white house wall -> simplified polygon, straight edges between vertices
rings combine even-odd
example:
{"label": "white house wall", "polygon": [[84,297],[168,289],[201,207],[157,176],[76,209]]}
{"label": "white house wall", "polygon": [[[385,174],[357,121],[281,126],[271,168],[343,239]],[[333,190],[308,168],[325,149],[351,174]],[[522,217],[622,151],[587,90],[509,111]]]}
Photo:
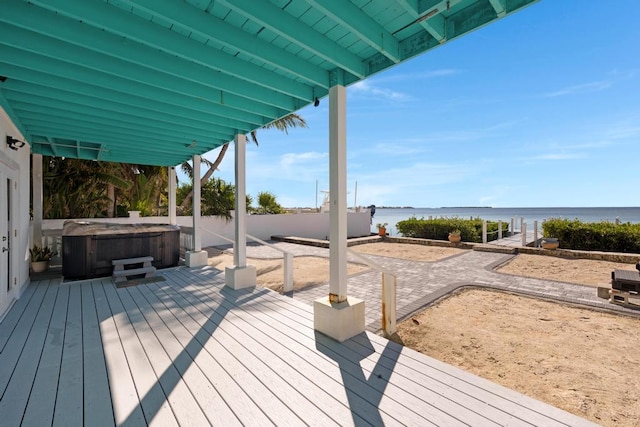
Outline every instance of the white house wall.
{"label": "white house wall", "polygon": [[[17,298],[24,290],[29,281],[29,250],[30,237],[29,233],[30,219],[29,209],[30,201],[30,148],[28,144],[17,150],[10,150],[6,143],[7,135],[22,141],[26,140],[17,129],[4,110],[0,107],[0,169],[6,173],[13,173],[17,181],[17,187],[14,191],[15,216],[13,218],[13,225],[17,235],[12,240],[12,248],[11,257],[13,277],[12,292],[12,297]],[[4,209],[5,205],[0,208]]]}

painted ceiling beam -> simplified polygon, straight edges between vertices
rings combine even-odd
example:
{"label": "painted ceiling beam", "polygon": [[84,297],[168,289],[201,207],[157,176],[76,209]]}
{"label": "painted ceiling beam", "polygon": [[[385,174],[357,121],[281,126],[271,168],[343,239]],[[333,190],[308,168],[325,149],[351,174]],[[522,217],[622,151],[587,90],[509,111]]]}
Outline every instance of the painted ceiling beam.
{"label": "painted ceiling beam", "polygon": [[152,127],[143,125],[133,122],[87,114],[76,111],[56,109],[52,109],[46,106],[21,103],[16,103],[15,111],[21,113],[26,128],[33,121],[46,120],[66,125],[65,127],[72,130],[75,122],[82,126],[89,127],[93,124],[97,127],[105,128],[107,132],[109,128],[126,134],[131,131],[136,131],[140,133],[159,136],[163,135],[178,139],[184,139],[202,141],[210,141],[215,144],[220,141],[227,142],[233,138],[233,134],[225,135],[216,135],[201,131],[187,130],[179,128],[157,127]]}
{"label": "painted ceiling beam", "polygon": [[122,0],[121,2],[140,9],[152,15],[157,15],[182,28],[187,29],[202,37],[214,40],[231,49],[235,49],[257,60],[312,84],[325,89],[329,87],[329,73],[319,69],[303,59],[296,56],[238,28],[233,26],[214,16],[192,6],[180,0]]}
{"label": "painted ceiling beam", "polygon": [[346,71],[360,78],[366,77],[363,61],[357,56],[347,51],[344,47],[320,34],[294,17],[286,13],[282,14],[283,10],[269,2],[257,2],[253,0],[217,0],[222,4],[275,33],[294,44],[308,50],[336,67]]}
{"label": "painted ceiling beam", "polygon": [[[121,162],[122,154],[115,154],[109,151],[104,151],[100,147],[96,148],[82,146],[82,142],[78,147],[77,142],[69,140],[50,143],[44,137],[36,136],[35,141],[32,145],[32,152],[47,156],[77,158],[87,160],[96,160],[108,162]],[[172,153],[157,153],[156,155],[145,158],[137,158],[136,164],[140,164],[164,166],[174,166],[182,163],[180,156]]]}
{"label": "painted ceiling beam", "polygon": [[413,21],[420,25],[433,37],[441,44],[447,41],[446,29],[447,21],[441,13],[444,11],[449,11],[451,7],[457,5],[462,0],[395,0],[417,21]]}
{"label": "painted ceiling beam", "polygon": [[[95,139],[101,136],[115,137],[125,141],[129,138],[146,139],[151,139],[157,142],[167,145],[177,145],[184,144],[185,147],[190,146],[195,147],[202,144],[209,145],[214,145],[219,142],[213,138],[209,138],[206,140],[196,140],[195,145],[193,135],[185,134],[170,134],[155,132],[145,132],[135,129],[130,129],[114,128],[104,124],[91,123],[84,121],[75,121],[72,127],[69,120],[60,122],[53,117],[48,117],[36,118],[32,116],[26,121],[25,126],[34,134],[42,134],[46,129],[52,132],[76,134],[78,139],[85,139],[90,136]],[[194,148],[194,152],[199,151]]]}
{"label": "painted ceiling beam", "polygon": [[506,0],[490,0],[490,2],[496,13],[499,18],[505,17],[506,13]]}
{"label": "painted ceiling beam", "polygon": [[[7,23],[0,28],[0,37],[6,45],[19,46],[44,56],[48,56],[139,81],[151,80],[160,81],[166,87],[190,87],[213,99],[236,98],[242,102],[273,107],[288,110],[295,110],[312,101],[313,92],[308,90],[308,100],[293,99],[289,96],[242,80],[157,50],[146,47],[136,42],[123,42],[122,38],[67,18],[63,24],[44,17],[38,17],[38,11],[47,14],[51,14],[35,6],[28,6],[35,11],[26,14],[17,8],[9,8],[0,15],[0,22]],[[42,24],[31,28],[34,32],[28,30],[34,19]]]}
{"label": "painted ceiling beam", "polygon": [[[54,129],[44,129],[34,126],[32,131],[35,136],[45,132],[53,138],[58,139],[65,139],[80,138],[78,142],[80,146],[88,144],[96,144],[101,145],[102,151],[106,152],[115,151],[134,154],[143,154],[153,156],[158,156],[171,151],[171,145],[167,144],[159,145],[157,140],[152,138],[140,138],[135,136],[131,136],[121,139],[114,135],[98,135],[90,133],[83,133],[77,136],[72,132]],[[182,150],[189,154],[182,154],[188,157],[194,154],[198,154],[198,150],[186,148]],[[56,152],[58,143],[48,141],[48,145],[52,146],[52,151]],[[132,144],[141,144],[143,148],[132,148]],[[177,148],[180,143],[177,141],[172,145]],[[47,143],[41,142],[42,146]]]}
{"label": "painted ceiling beam", "polygon": [[[72,5],[63,0],[34,1],[30,3],[50,9],[71,18],[71,22],[83,22],[68,28],[63,24],[65,31],[60,31],[61,25],[54,25],[54,29],[37,27],[41,33],[58,37],[55,33],[62,33],[68,37],[71,31],[71,37],[75,40],[81,28],[85,28],[81,38],[84,43],[90,42],[93,48],[102,49],[105,54],[117,55],[122,58],[133,55],[141,65],[149,64],[147,56],[157,56],[160,60],[159,50],[182,60],[169,63],[172,67],[184,68],[194,63],[213,71],[222,72],[231,82],[239,80],[235,85],[243,88],[243,92],[251,92],[253,85],[281,94],[297,98],[308,103],[313,102],[313,90],[307,85],[296,82],[274,73],[270,73],[264,68],[240,59],[143,19],[107,3],[89,1],[77,2]],[[9,8],[32,22],[34,19],[41,23],[37,15],[51,13],[34,6],[15,6]],[[145,55],[132,51],[132,44],[121,40],[121,36],[141,44],[139,50]],[[25,5],[21,0],[4,0],[9,2]],[[224,86],[224,80],[217,79],[211,79]],[[9,17],[13,24],[17,23],[13,17]],[[5,4],[3,13],[7,13],[7,4]],[[132,55],[123,55],[123,50]],[[115,34],[110,36],[106,30]],[[34,13],[34,9],[43,11]]]}
{"label": "painted ceiling beam", "polygon": [[7,100],[4,95],[3,88],[4,83],[0,83],[0,105],[11,119],[17,129],[21,132],[24,137],[28,140],[30,139],[30,135],[27,131],[23,125],[21,120]]}
{"label": "painted ceiling beam", "polygon": [[[45,64],[55,61],[66,62],[62,67],[62,75],[70,75],[83,68],[91,70],[91,74],[102,73],[108,75],[108,80],[126,80],[128,84],[134,83],[147,84],[159,89],[206,100],[240,110],[275,118],[285,114],[286,110],[261,103],[187,80],[177,79],[168,74],[150,69],[113,58],[107,62],[100,54],[51,39],[19,28],[6,25],[0,25],[0,57],[4,57],[5,53],[3,46],[16,47],[22,47],[26,53],[34,53],[40,55],[39,64],[35,69],[46,69]],[[24,63],[11,60],[10,62],[23,66],[28,66]]]}
{"label": "painted ceiling beam", "polygon": [[[116,112],[128,116],[137,121],[144,120],[156,120],[161,118],[163,122],[171,125],[182,126],[188,126],[194,129],[200,129],[207,132],[223,134],[234,134],[235,129],[189,119],[185,118],[174,117],[170,115],[163,115],[159,116],[156,112],[130,107],[125,104],[103,100],[97,113],[103,111]],[[7,98],[14,101],[29,103],[37,105],[43,105],[60,106],[59,102],[62,101],[80,111],[87,111],[88,108],[94,108],[94,105],[98,105],[95,98],[52,90],[45,87],[43,91],[34,93],[20,93],[6,90]]]}
{"label": "painted ceiling beam", "polygon": [[[73,80],[36,70],[26,68],[2,61],[3,57],[0,56],[0,67],[8,77],[4,84],[6,88],[21,92],[29,93],[30,88],[43,88],[58,89],[73,93],[90,94],[96,98],[120,102],[126,95],[126,101],[129,105],[142,108],[153,109],[159,112],[187,117],[191,117],[213,124],[227,125],[233,128],[251,130],[267,123],[265,117],[231,109],[226,109],[222,106],[189,97],[176,95],[169,92],[159,91],[152,91],[151,87],[139,84],[131,85],[124,84],[120,85],[113,81],[106,78],[101,79],[101,74],[93,73],[88,70],[74,70]],[[37,61],[36,55],[28,59],[28,53],[24,59],[30,63]],[[55,72],[61,67],[49,67],[46,72]],[[20,55],[25,56],[21,51]],[[110,82],[110,87],[106,86]]]}
{"label": "painted ceiling beam", "polygon": [[401,61],[398,41],[391,33],[349,1],[338,2],[331,0],[306,0],[306,2],[312,5],[343,27],[348,28],[350,32],[356,35],[370,46],[374,48],[396,64]]}
{"label": "painted ceiling beam", "polygon": [[[123,94],[129,93],[170,103],[179,101],[186,106],[214,112],[225,117],[241,120],[246,119],[251,122],[258,121],[263,124],[265,120],[281,116],[282,110],[272,110],[267,115],[248,111],[242,108],[235,108],[227,104],[212,100],[191,91],[187,94],[151,86],[144,83],[129,80],[80,66],[71,67],[66,63],[57,59],[47,58],[9,46],[3,45],[0,38],[0,65],[9,78],[21,79],[19,74],[9,74],[11,68],[3,66],[6,64],[41,72],[45,74],[82,82],[91,85],[96,85],[107,89],[111,88],[116,91]],[[38,83],[49,84],[45,81]]]}

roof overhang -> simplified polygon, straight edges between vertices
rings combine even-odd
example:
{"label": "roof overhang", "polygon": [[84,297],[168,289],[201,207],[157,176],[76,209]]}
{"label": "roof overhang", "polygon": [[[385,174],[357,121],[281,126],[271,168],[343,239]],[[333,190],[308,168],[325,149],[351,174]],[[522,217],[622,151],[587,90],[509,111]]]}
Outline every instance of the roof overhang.
{"label": "roof overhang", "polygon": [[330,87],[337,84],[349,85],[528,6],[538,0],[216,0],[121,0],[108,2],[99,0],[3,0],[0,18],[0,104],[33,147],[31,151],[45,155],[142,164],[175,165],[229,142],[237,133],[247,133],[326,96]]}

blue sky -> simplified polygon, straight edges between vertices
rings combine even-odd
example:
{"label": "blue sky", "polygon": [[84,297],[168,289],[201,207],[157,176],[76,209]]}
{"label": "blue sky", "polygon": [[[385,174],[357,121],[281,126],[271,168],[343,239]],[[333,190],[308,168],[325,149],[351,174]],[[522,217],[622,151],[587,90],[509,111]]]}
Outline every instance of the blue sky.
{"label": "blue sky", "polygon": [[[533,207],[588,206],[640,206],[640,1],[544,0],[526,9],[347,88],[348,205],[353,205],[357,180],[357,205],[433,207],[452,206]],[[328,143],[328,97],[316,108],[310,106],[298,112],[308,121],[308,129],[291,130],[288,135],[274,130],[258,131],[260,146],[247,145],[247,192],[254,196],[260,191],[272,191],[283,206],[315,206],[316,179],[321,190],[329,186]],[[230,149],[216,176],[233,183],[233,153]],[[217,151],[204,155],[214,160]]]}

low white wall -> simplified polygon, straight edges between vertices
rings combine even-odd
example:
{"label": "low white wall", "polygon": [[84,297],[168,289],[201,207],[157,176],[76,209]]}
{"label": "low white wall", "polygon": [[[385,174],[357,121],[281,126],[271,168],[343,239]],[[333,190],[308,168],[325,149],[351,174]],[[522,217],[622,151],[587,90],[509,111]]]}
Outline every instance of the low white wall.
{"label": "low white wall", "polygon": [[[249,234],[264,240],[269,240],[273,235],[291,236],[320,239],[328,239],[329,233],[329,213],[301,213],[299,214],[264,215],[247,215],[247,230]],[[211,231],[231,239],[234,237],[234,220],[228,221],[220,217],[210,216],[205,216],[201,218],[202,238],[202,247],[230,244],[227,241],[207,232]],[[348,230],[348,237],[355,237],[368,236],[370,232],[370,212],[347,213]],[[85,221],[129,224],[134,223],[169,223],[168,217],[143,217],[139,218],[112,218],[80,219]],[[43,220],[43,230],[62,229],[65,219],[56,220]],[[192,227],[192,217],[180,216],[176,219],[179,226]]]}

